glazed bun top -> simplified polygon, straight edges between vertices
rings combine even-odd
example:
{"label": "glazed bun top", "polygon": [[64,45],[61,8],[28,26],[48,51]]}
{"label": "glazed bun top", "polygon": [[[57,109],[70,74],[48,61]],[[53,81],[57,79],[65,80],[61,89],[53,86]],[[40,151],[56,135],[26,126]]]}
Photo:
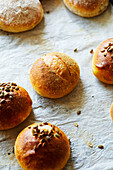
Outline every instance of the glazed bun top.
{"label": "glazed bun top", "polygon": [[99,69],[103,70],[107,70],[105,71],[110,75],[108,76],[112,78],[113,76],[113,38],[109,38],[111,39],[108,39],[101,43],[97,48],[94,54],[93,60],[93,64]]}
{"label": "glazed bun top", "polygon": [[23,88],[19,86],[15,83],[0,83],[0,130],[3,130],[12,128],[16,126],[20,123],[24,121],[29,115],[31,111],[32,107],[32,101],[27,91]]}
{"label": "glazed bun top", "polygon": [[46,122],[44,123],[36,123],[31,125],[26,128],[18,135],[15,145],[15,154],[19,162],[21,167],[26,170],[46,170],[44,169],[51,170],[59,170],[63,168],[67,162],[69,158],[70,154],[70,146],[68,138],[66,136],[63,131],[62,131],[56,126]]}

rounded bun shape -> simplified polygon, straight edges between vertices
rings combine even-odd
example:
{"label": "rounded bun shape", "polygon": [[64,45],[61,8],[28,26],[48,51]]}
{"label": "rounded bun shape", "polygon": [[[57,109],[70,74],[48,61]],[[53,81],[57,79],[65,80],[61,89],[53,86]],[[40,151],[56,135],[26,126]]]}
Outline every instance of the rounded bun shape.
{"label": "rounded bun shape", "polygon": [[109,38],[111,39],[108,39],[103,42],[97,47],[95,52],[93,56],[92,67],[93,74],[101,81],[108,84],[113,84],[113,38]]}
{"label": "rounded bun shape", "polygon": [[39,0],[0,0],[0,29],[8,32],[12,32],[14,33],[21,32],[25,31],[30,30],[33,28],[42,20],[43,16],[43,9],[41,3],[40,4]]}
{"label": "rounded bun shape", "polygon": [[80,72],[78,64],[71,58],[67,55],[63,53],[56,52],[52,52],[52,53],[47,54],[43,57],[39,58],[33,65],[30,72],[30,80],[33,87],[36,92],[45,97],[52,98],[59,98],[64,96],[71,92],[76,86],[78,82],[80,76]]}
{"label": "rounded bun shape", "polygon": [[30,97],[27,91],[23,88],[14,83],[0,83],[0,130],[4,130],[12,128],[16,126],[25,120],[29,115],[31,111],[32,107],[32,102]]}
{"label": "rounded bun shape", "polygon": [[85,17],[93,17],[99,15],[105,11],[108,6],[109,2],[109,0],[64,0],[64,3],[69,10],[74,13],[80,16]]}
{"label": "rounded bun shape", "polygon": [[64,167],[68,160],[70,155],[70,146],[68,138],[66,136],[63,131],[62,131],[56,126],[46,122],[44,123],[35,123],[25,128],[18,136],[15,143],[15,154],[18,161],[21,167],[25,170],[60,170]]}

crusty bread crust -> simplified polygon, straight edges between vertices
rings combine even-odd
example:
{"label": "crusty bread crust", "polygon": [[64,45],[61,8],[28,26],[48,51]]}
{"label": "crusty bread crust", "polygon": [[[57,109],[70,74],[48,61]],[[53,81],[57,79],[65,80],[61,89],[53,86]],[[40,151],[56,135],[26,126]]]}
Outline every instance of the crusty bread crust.
{"label": "crusty bread crust", "polygon": [[[21,167],[25,170],[60,170],[64,167],[68,160],[70,155],[70,146],[68,138],[66,136],[63,131],[62,131],[56,126],[49,124],[51,123],[46,123],[44,126],[44,123],[41,123],[41,125],[35,123],[24,129],[18,136],[15,143],[15,154],[18,161]],[[38,128],[35,127],[37,126]]]}
{"label": "crusty bread crust", "polygon": [[42,20],[43,16],[43,9],[41,3],[40,4],[39,0],[7,0],[9,1],[5,0],[5,1],[0,0],[0,29],[4,30],[5,31],[16,33],[25,31],[30,30],[33,28]]}
{"label": "crusty bread crust", "polygon": [[[13,92],[12,92],[10,87],[9,90],[5,91],[5,89],[7,86],[8,85],[4,86],[3,85],[4,89],[0,94],[0,130],[4,130],[12,128],[16,126],[25,120],[29,115],[31,111],[32,107],[32,102],[30,97],[27,91],[23,88],[19,86],[10,86],[19,89],[17,90],[13,88]],[[2,88],[1,84],[0,86],[0,90]],[[1,94],[4,93],[4,95]],[[8,91],[10,92],[7,92]]]}
{"label": "crusty bread crust", "polygon": [[[101,43],[97,48],[93,56],[92,67],[93,74],[101,81],[108,84],[113,84],[113,55],[112,57],[113,53],[113,50],[109,50],[112,48],[113,48],[113,38],[109,38],[111,39],[108,39]],[[109,45],[110,44],[112,45]]]}
{"label": "crusty bread crust", "polygon": [[64,0],[64,3],[69,10],[74,13],[80,16],[85,17],[93,17],[99,15],[105,11],[108,6],[109,2],[109,0]]}
{"label": "crusty bread crust", "polygon": [[52,98],[59,98],[64,96],[71,92],[76,86],[78,82],[80,76],[80,72],[78,64],[71,58],[65,54],[63,53],[56,52],[52,52],[37,60],[33,65],[30,72],[30,80],[33,87],[36,92],[45,97]]}

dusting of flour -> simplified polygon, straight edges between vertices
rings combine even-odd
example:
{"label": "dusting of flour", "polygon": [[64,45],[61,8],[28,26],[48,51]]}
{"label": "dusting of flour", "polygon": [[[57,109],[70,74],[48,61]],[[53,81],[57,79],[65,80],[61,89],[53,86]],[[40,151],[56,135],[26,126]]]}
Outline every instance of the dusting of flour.
{"label": "dusting of flour", "polygon": [[33,20],[33,18],[39,16],[40,18],[41,12],[41,8],[39,0],[0,0],[0,17],[1,21],[5,23],[7,25],[20,25],[27,24]]}

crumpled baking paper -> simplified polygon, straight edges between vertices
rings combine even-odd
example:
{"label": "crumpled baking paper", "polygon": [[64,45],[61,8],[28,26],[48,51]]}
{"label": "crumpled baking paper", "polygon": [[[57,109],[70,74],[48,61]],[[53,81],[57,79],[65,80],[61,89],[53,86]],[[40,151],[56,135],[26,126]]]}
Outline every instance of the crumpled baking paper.
{"label": "crumpled baking paper", "polygon": [[[10,130],[0,131],[0,170],[21,170],[21,169],[12,151],[16,138],[20,131],[31,123],[46,121],[54,124],[61,128],[70,139],[71,143],[71,156],[64,170],[74,170],[78,169],[83,170],[113,170],[113,124],[110,115],[110,108],[113,98],[113,86],[102,83],[96,79],[92,72],[91,66],[92,58],[91,49],[95,50],[99,43],[109,38],[113,37],[113,8],[111,3],[105,12],[101,15],[90,19],[80,17],[68,11],[61,0],[43,0],[42,3],[45,12],[43,21],[34,29],[30,31],[16,34],[0,31],[0,82],[15,82],[26,89],[29,93],[33,102],[32,112],[28,118],[21,124]],[[39,58],[48,53],[53,51],[66,53],[78,62],[81,71],[79,83],[75,89],[68,95],[60,99],[47,99],[37,94],[32,87],[29,80],[29,73],[33,63]],[[97,145],[104,145],[104,149],[99,149]],[[92,143],[93,148],[88,147],[88,143]],[[81,114],[77,115],[77,110],[81,110]],[[74,52],[74,48],[78,48],[78,52]],[[75,127],[74,123],[78,123],[79,127]],[[46,11],[50,11],[49,15]]]}

